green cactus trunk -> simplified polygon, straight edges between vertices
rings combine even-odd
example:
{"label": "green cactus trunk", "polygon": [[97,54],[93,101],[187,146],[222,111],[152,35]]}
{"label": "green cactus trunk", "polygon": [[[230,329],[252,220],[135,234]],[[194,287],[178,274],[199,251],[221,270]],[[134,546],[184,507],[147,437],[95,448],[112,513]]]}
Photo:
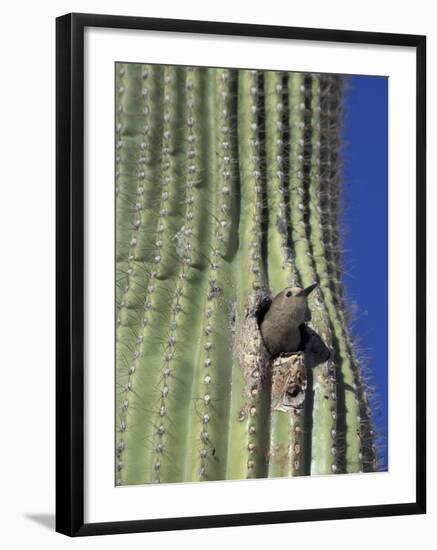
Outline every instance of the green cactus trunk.
{"label": "green cactus trunk", "polygon": [[[371,416],[365,388],[348,327],[342,281],[339,218],[340,187],[339,158],[342,87],[341,76],[226,69],[192,68],[116,63],[116,481],[118,485],[375,471],[376,460]],[[310,326],[331,351],[330,360],[312,365],[307,352],[271,360],[264,347],[258,324],[267,300],[287,286],[306,286],[316,281],[320,284],[309,298]],[[293,379],[301,398],[300,405],[283,405]]]}

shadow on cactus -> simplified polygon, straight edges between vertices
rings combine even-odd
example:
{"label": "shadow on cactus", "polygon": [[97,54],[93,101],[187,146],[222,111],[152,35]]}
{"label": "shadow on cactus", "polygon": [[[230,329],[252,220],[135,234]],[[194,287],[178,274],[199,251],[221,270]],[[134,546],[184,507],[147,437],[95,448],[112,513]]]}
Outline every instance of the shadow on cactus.
{"label": "shadow on cactus", "polygon": [[115,478],[118,485],[240,479],[375,471],[376,465],[375,437],[365,385],[348,326],[343,288],[339,226],[341,187],[339,148],[343,82],[340,76],[252,70],[217,69],[116,63],[116,427]]}

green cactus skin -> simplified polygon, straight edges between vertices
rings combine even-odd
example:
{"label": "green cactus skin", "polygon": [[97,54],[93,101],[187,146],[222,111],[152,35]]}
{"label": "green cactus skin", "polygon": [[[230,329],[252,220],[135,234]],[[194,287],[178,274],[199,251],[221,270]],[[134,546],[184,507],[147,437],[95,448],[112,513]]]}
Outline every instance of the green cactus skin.
{"label": "green cactus skin", "polygon": [[[117,63],[115,68],[116,98],[116,404],[115,481],[121,485],[274,477],[376,471],[375,437],[365,385],[350,333],[342,280],[339,214],[341,210],[340,137],[342,78],[337,76],[254,70],[216,69]],[[317,281],[320,286],[309,296],[310,327],[318,333],[332,353],[330,360],[313,366],[306,364],[307,386],[303,408],[273,409],[271,365],[265,355],[256,317],[259,305],[267,294],[274,295],[288,285],[305,286]]]}
{"label": "green cactus skin", "polygon": [[[317,115],[308,103],[311,83],[311,77],[296,73],[289,76],[288,84],[290,103],[289,109],[290,153],[290,172],[289,176],[290,194],[290,220],[296,263],[302,286],[306,286],[318,280],[314,257],[317,253],[313,248],[311,238],[316,230],[312,216],[313,210],[312,184],[315,179],[318,136],[317,123],[314,119]],[[307,473],[315,474],[332,473],[335,458],[331,450],[335,425],[336,405],[333,396],[336,384],[328,382],[328,373],[332,370],[328,364],[323,364],[310,371],[310,391],[312,407],[305,407],[304,446],[306,455],[310,455],[311,463],[306,465]],[[319,287],[310,295],[309,304],[311,312],[312,326],[332,351],[333,347],[329,316]]]}
{"label": "green cactus skin", "polygon": [[[268,212],[273,214],[268,216],[268,257],[269,281],[273,294],[280,292],[283,288],[290,285],[296,286],[300,283],[288,244],[290,237],[286,200],[285,178],[286,160],[284,156],[284,125],[283,121],[284,111],[284,97],[283,74],[269,71],[264,74],[266,132],[265,136]],[[273,411],[271,416],[270,437],[270,446],[269,477],[282,477],[304,473],[304,462],[299,458],[303,451],[303,426],[304,412],[299,415],[293,413],[285,414],[280,411]]]}

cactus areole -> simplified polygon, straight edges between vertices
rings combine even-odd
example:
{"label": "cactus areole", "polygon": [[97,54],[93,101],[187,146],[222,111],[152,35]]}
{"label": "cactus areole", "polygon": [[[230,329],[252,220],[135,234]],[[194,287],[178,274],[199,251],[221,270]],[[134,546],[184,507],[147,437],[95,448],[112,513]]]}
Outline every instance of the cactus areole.
{"label": "cactus areole", "polygon": [[122,485],[277,477],[375,471],[376,465],[374,434],[363,378],[347,322],[342,277],[339,219],[341,202],[340,135],[342,108],[342,77],[334,75],[116,63],[115,189],[116,227],[116,413],[115,484]]}

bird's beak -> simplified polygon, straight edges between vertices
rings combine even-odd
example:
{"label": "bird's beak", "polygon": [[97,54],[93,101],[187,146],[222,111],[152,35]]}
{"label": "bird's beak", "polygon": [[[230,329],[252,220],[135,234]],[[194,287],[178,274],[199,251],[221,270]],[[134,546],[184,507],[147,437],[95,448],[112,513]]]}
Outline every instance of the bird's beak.
{"label": "bird's beak", "polygon": [[313,284],[307,287],[303,290],[303,295],[307,296],[319,285],[316,283]]}

